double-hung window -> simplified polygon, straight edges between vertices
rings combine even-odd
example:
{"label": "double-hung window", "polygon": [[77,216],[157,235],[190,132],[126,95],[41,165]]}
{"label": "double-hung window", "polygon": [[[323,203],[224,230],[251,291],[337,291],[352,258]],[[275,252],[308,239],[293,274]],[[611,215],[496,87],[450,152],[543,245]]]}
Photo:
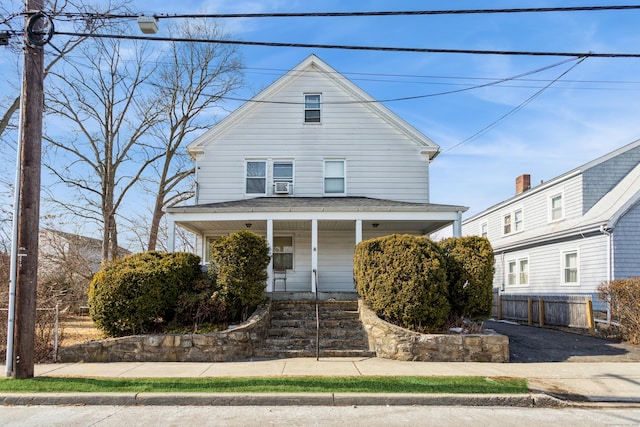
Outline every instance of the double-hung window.
{"label": "double-hung window", "polygon": [[274,161],[273,166],[273,182],[286,182],[293,183],[293,162],[289,161]]}
{"label": "double-hung window", "polygon": [[511,286],[515,286],[517,283],[517,265],[515,260],[507,262],[507,285]]}
{"label": "double-hung window", "polygon": [[509,286],[524,286],[529,285],[529,262],[528,258],[521,258],[507,261],[506,268],[506,284]]}
{"label": "double-hung window", "polygon": [[514,211],[513,215],[514,231],[514,232],[518,232],[523,230],[523,216],[522,209],[517,209],[519,210]]}
{"label": "double-hung window", "polygon": [[245,190],[246,194],[266,194],[266,161],[246,161],[246,185]]}
{"label": "double-hung window", "polygon": [[293,270],[293,254],[294,256],[293,240],[293,236],[274,236],[273,245],[273,270]]}
{"label": "double-hung window", "polygon": [[503,235],[507,235],[509,234],[523,231],[524,227],[523,216],[523,212],[522,208],[520,208],[508,213],[503,214]]}
{"label": "double-hung window", "polygon": [[512,231],[512,221],[511,214],[508,214],[503,217],[503,234],[507,235],[511,233]]}
{"label": "double-hung window", "polygon": [[519,279],[518,282],[519,285],[528,285],[529,283],[529,265],[528,267],[529,262],[527,258],[526,258],[518,260]]}
{"label": "double-hung window", "polygon": [[321,123],[321,94],[304,94],[304,123]]}
{"label": "double-hung window", "polygon": [[481,237],[488,237],[488,224],[487,222],[483,222],[480,227],[481,231],[480,230]]}
{"label": "double-hung window", "polygon": [[345,194],[345,160],[325,160],[324,165],[324,194]]}
{"label": "double-hung window", "polygon": [[550,217],[551,221],[557,221],[563,219],[563,207],[562,194],[551,196],[550,201]]}
{"label": "double-hung window", "polygon": [[568,284],[578,284],[578,255],[577,251],[563,252],[563,283]]}

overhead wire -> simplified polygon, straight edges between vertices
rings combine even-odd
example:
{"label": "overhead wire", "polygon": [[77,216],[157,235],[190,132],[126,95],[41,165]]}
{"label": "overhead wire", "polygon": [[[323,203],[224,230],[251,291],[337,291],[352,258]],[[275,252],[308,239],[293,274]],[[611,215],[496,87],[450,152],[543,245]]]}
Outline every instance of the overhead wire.
{"label": "overhead wire", "polygon": [[205,43],[239,45],[247,45],[269,47],[287,47],[321,49],[357,50],[364,51],[404,52],[419,53],[440,53],[463,54],[492,55],[527,56],[549,56],[582,57],[587,56],[597,58],[640,58],[640,53],[607,53],[585,52],[520,51],[498,50],[456,49],[445,49],[398,47],[370,46],[322,44],[294,43],[249,41],[216,39],[202,39],[171,37],[153,37],[133,35],[66,32],[57,31],[53,34],[77,37],[157,41],[172,42]]}
{"label": "overhead wire", "polygon": [[[168,14],[155,14],[149,15],[159,19],[176,18],[208,18],[215,19],[238,18],[286,18],[309,17],[365,17],[388,16],[414,16],[437,15],[486,14],[529,13],[566,12],[591,11],[619,11],[640,9],[640,5],[604,5],[601,6],[542,7],[532,8],[453,9],[433,10],[393,11],[331,12],[294,12],[272,13],[230,13]],[[138,18],[140,14],[107,14],[68,13],[63,15],[69,18],[82,18],[94,16],[106,19]]]}
{"label": "overhead wire", "polygon": [[501,116],[480,130],[464,140],[443,151],[442,154],[449,152],[461,146],[478,138],[496,126],[501,122],[519,111],[548,89],[552,85],[579,65],[587,58],[585,57],[577,59],[579,60],[557,77],[517,106]]}

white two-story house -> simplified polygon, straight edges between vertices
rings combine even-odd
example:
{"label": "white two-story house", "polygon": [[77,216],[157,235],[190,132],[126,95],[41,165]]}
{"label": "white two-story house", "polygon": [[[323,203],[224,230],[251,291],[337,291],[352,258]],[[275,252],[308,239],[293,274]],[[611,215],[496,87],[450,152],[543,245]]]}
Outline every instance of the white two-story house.
{"label": "white two-story house", "polygon": [[640,143],[640,139],[551,180],[531,188],[529,175],[522,175],[516,179],[516,195],[463,221],[463,235],[485,235],[492,244],[496,258],[494,286],[506,293],[535,294],[595,294],[599,285],[610,280],[640,276]]}
{"label": "white two-story house", "polygon": [[460,235],[462,214],[467,207],[431,204],[429,194],[429,165],[439,152],[439,146],[313,54],[190,144],[188,150],[196,164],[197,194],[194,205],[168,208],[170,251],[176,225],[189,230],[197,235],[196,252],[208,263],[210,243],[220,237],[246,228],[266,237],[272,252],[267,291],[282,291],[305,292],[353,292],[353,257],[355,245],[361,240],[394,233],[425,235],[450,224]]}

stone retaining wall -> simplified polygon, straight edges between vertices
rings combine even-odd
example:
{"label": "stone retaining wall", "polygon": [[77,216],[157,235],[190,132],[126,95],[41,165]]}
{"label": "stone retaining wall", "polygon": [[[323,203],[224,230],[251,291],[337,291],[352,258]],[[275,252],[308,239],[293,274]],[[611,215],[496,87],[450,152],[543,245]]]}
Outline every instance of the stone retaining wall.
{"label": "stone retaining wall", "polygon": [[370,350],[375,351],[377,357],[406,361],[463,362],[508,362],[509,358],[508,337],[494,333],[478,334],[422,334],[402,328],[379,319],[375,313],[359,299],[360,317],[368,337]]}
{"label": "stone retaining wall", "polygon": [[253,356],[255,349],[262,346],[269,326],[270,314],[270,303],[258,309],[248,320],[235,328],[208,334],[189,334],[143,335],[93,341],[59,349],[59,362],[66,363],[79,362],[218,362],[240,360]]}

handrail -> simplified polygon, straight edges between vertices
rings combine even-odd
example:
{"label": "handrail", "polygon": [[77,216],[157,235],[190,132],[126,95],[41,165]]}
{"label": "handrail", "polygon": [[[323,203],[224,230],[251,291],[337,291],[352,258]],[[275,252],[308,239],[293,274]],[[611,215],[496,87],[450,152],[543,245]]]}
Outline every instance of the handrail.
{"label": "handrail", "polygon": [[319,361],[320,347],[320,329],[319,310],[318,291],[318,287],[317,270],[313,268],[314,279],[315,285],[314,289],[315,295],[315,299],[316,321],[316,360]]}

